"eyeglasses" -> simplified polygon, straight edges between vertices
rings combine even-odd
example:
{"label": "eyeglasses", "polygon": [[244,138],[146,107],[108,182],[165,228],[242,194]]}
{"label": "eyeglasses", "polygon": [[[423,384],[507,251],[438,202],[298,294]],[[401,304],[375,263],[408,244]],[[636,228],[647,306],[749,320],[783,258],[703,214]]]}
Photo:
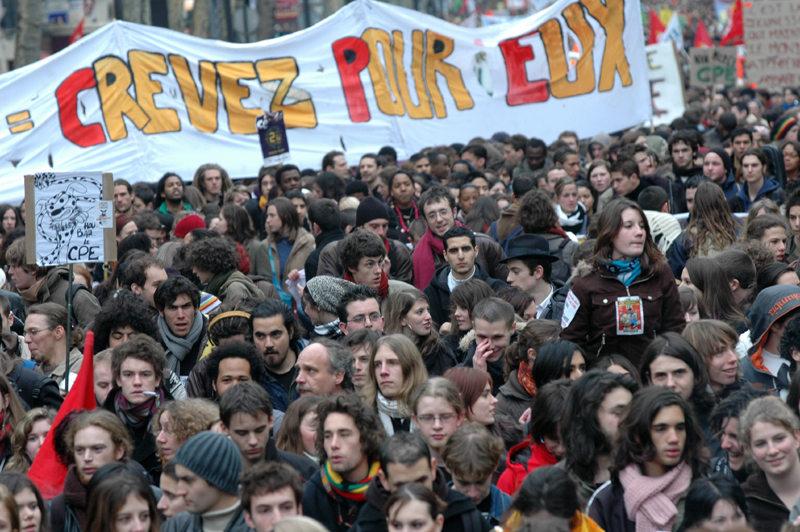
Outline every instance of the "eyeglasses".
{"label": "eyeglasses", "polygon": [[25,337],[30,336],[32,337],[40,332],[51,329],[55,328],[55,326],[50,326],[46,327],[37,329],[31,329],[27,331],[23,332]]}
{"label": "eyeglasses", "polygon": [[417,416],[416,419],[420,424],[429,425],[433,423],[437,420],[441,421],[442,424],[445,424],[453,422],[458,418],[458,414],[445,414],[437,416],[433,415],[429,415],[425,415]]}
{"label": "eyeglasses", "polygon": [[382,319],[382,315],[378,313],[374,313],[367,316],[357,316],[353,318],[348,320],[348,322],[359,324],[364,323],[368,319],[371,323],[375,323]]}

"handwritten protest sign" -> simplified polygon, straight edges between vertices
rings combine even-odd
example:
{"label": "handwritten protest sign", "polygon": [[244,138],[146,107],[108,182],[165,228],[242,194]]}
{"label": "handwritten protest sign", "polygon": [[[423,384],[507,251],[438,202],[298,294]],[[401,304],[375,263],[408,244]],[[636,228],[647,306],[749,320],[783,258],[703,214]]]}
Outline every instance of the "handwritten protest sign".
{"label": "handwritten protest sign", "polygon": [[749,81],[756,83],[758,87],[772,87],[795,86],[800,84],[800,0],[786,1],[753,2],[744,12],[745,39],[747,44],[747,53],[746,70]]}
{"label": "handwritten protest sign", "polygon": [[682,116],[685,109],[683,90],[683,83],[674,48],[672,41],[647,46],[645,49],[647,58],[649,80],[653,113],[653,123],[657,125],[670,123],[675,119]]}
{"label": "handwritten protest sign", "polygon": [[717,84],[731,85],[736,82],[736,47],[726,47],[718,48],[693,48],[689,50],[690,60],[690,86],[697,87],[705,87]]}
{"label": "handwritten protest sign", "polygon": [[116,260],[116,247],[113,204],[113,177],[111,173],[89,172],[78,172],[60,173],[47,172],[25,176],[26,199],[30,198],[30,206],[26,213],[26,226],[36,230],[26,232],[26,250],[28,263],[46,266],[91,262],[106,262]]}

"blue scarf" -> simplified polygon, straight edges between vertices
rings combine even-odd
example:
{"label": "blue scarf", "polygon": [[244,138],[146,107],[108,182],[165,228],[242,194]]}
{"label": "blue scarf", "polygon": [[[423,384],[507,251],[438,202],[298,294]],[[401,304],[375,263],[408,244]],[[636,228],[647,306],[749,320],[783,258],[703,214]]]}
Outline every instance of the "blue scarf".
{"label": "blue scarf", "polygon": [[638,256],[635,260],[629,261],[619,260],[613,261],[606,265],[607,269],[619,279],[626,287],[630,286],[633,282],[641,273],[641,266],[640,259]]}

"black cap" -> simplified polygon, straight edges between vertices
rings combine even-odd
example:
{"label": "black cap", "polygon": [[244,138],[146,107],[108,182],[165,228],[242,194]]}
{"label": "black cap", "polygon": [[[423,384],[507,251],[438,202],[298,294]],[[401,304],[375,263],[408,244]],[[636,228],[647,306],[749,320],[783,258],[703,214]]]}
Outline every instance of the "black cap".
{"label": "black cap", "polygon": [[531,258],[542,259],[554,262],[559,258],[551,254],[547,239],[537,234],[524,234],[513,238],[509,241],[507,255],[505,259],[500,261],[504,263],[511,259]]}

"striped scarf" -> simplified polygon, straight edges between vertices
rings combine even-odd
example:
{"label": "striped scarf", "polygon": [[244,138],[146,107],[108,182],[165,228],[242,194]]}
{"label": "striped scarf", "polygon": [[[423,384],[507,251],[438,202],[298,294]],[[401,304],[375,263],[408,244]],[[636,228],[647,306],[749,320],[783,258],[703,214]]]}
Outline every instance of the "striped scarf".
{"label": "striped scarf", "polygon": [[370,483],[380,468],[380,463],[377,461],[372,463],[367,477],[358,483],[351,484],[344,480],[339,474],[332,470],[330,462],[326,460],[322,468],[322,481],[327,493],[334,492],[349,500],[363,502]]}
{"label": "striped scarf", "polygon": [[158,395],[154,396],[150,396],[148,400],[140,405],[136,406],[130,406],[121,391],[118,392],[114,402],[115,411],[125,424],[137,429],[147,422],[148,427],[154,416],[157,409],[164,400],[164,393],[162,387],[157,387],[155,391]]}

